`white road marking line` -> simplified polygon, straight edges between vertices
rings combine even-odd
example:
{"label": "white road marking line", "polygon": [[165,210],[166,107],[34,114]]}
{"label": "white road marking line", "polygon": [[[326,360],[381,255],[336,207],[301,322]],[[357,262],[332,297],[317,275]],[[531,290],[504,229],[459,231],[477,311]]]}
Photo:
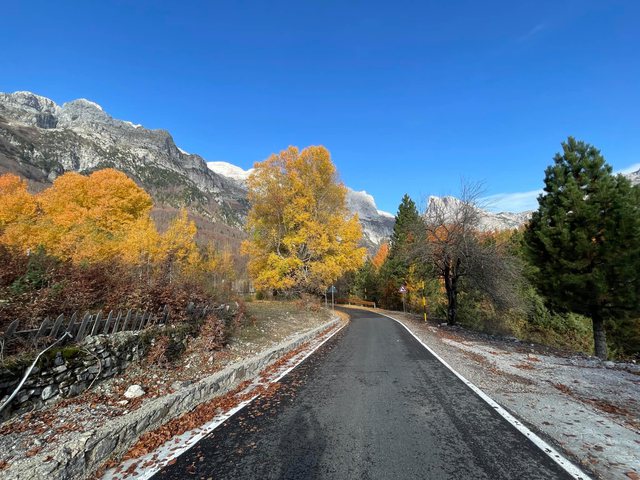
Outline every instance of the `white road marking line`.
{"label": "white road marking line", "polygon": [[[143,456],[127,460],[120,464],[121,467],[117,473],[114,468],[107,470],[101,480],[120,480],[131,465],[136,465],[136,471],[126,476],[126,480],[147,480],[175,459],[193,447],[203,438],[211,433],[217,428],[260,396],[259,394],[242,402],[230,410],[217,415],[213,419],[201,426],[177,436],[173,437],[155,450]],[[266,385],[276,383],[298,366],[348,324],[346,321],[342,326],[336,328],[333,332],[305,354],[302,358],[296,359],[300,354],[290,359],[292,365],[281,373],[277,378],[271,379],[265,383],[259,382],[253,384],[247,388],[253,388],[259,384]],[[147,462],[154,462],[151,466],[144,467],[144,471],[138,473],[137,468],[141,467]]]}
{"label": "white road marking line", "polygon": [[392,319],[403,327],[430,353],[473,391],[507,421],[530,440],[535,445],[576,480],[592,480],[584,472],[536,434],[530,430],[516,418],[507,411],[478,387],[463,376],[454,369],[442,358],[428,346],[404,324],[398,320],[388,315],[376,312],[371,312]]}

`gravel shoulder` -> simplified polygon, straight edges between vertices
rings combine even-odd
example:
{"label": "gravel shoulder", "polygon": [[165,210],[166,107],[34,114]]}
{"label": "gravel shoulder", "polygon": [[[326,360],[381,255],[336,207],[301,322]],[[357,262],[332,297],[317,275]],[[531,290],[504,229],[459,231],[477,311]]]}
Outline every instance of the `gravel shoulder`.
{"label": "gravel shoulder", "polygon": [[[142,407],[146,402],[171,394],[244,359],[254,356],[301,334],[312,330],[328,322],[332,317],[332,313],[323,309],[311,309],[293,302],[253,302],[245,304],[250,320],[233,337],[226,348],[213,352],[203,349],[198,340],[194,338],[184,356],[172,365],[156,365],[143,360],[130,366],[125,372],[98,384],[76,397],[65,399],[47,407],[20,416],[0,425],[0,475],[14,460],[37,455],[47,461],[47,455],[60,445],[71,441],[80,434],[100,428]],[[131,385],[141,385],[145,395],[132,399],[125,398],[124,393]]]}
{"label": "gravel shoulder", "polygon": [[417,316],[395,312],[376,310],[401,322],[454,368],[549,442],[555,445],[573,461],[597,478],[606,479],[640,479],[640,368],[636,364],[601,362],[595,358],[568,354],[540,346],[451,327],[425,323]]}

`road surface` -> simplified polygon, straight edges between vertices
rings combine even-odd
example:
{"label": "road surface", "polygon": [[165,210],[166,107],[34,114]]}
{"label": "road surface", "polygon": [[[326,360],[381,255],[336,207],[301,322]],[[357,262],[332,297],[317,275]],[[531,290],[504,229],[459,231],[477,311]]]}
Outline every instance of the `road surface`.
{"label": "road surface", "polygon": [[226,422],[169,466],[157,473],[153,479],[408,479],[567,479],[571,477],[477,396],[434,357],[397,322],[367,311],[349,310],[353,321],[281,381],[281,388],[271,397],[258,399]]}

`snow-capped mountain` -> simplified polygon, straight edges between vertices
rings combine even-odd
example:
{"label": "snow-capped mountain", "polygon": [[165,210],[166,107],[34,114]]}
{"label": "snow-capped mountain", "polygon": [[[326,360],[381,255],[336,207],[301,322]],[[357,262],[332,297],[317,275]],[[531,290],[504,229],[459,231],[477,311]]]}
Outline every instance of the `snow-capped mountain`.
{"label": "snow-capped mountain", "polygon": [[[478,208],[478,228],[483,231],[489,231],[515,229],[523,225],[530,219],[532,212],[528,211],[518,213],[506,212],[495,213]],[[452,196],[439,197],[435,196],[430,196],[428,200],[428,205],[425,214],[427,218],[437,212],[446,219],[454,219],[456,211],[460,211],[462,204],[461,200]]]}

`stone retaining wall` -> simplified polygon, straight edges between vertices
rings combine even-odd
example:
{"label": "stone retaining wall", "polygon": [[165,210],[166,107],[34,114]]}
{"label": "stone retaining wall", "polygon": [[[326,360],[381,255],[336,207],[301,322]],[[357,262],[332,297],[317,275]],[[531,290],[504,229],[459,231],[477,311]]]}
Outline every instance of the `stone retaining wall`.
{"label": "stone retaining wall", "polygon": [[[59,398],[73,397],[83,392],[94,382],[109,378],[125,370],[130,363],[138,360],[144,356],[150,344],[144,340],[153,336],[154,332],[149,330],[142,332],[121,332],[110,335],[103,335],[87,337],[79,344],[60,348],[50,354],[45,354],[33,370],[18,394],[2,413],[2,419],[55,402]],[[13,392],[27,369],[28,365],[0,372],[0,405]],[[184,336],[180,330],[168,334],[177,337]]]}
{"label": "stone retaining wall", "polygon": [[340,323],[337,318],[328,323],[280,344],[256,356],[228,367],[177,392],[148,401],[138,409],[124,416],[116,418],[99,428],[79,434],[73,441],[60,446],[52,453],[47,454],[51,457],[46,463],[38,455],[14,462],[2,475],[3,479],[28,480],[45,478],[49,480],[62,479],[81,479],[86,478],[102,465],[108,458],[126,453],[135,443],[144,432],[157,428],[170,420],[191,410],[201,403],[226,393],[243,381],[256,377],[269,364],[316,336],[324,330]]}

